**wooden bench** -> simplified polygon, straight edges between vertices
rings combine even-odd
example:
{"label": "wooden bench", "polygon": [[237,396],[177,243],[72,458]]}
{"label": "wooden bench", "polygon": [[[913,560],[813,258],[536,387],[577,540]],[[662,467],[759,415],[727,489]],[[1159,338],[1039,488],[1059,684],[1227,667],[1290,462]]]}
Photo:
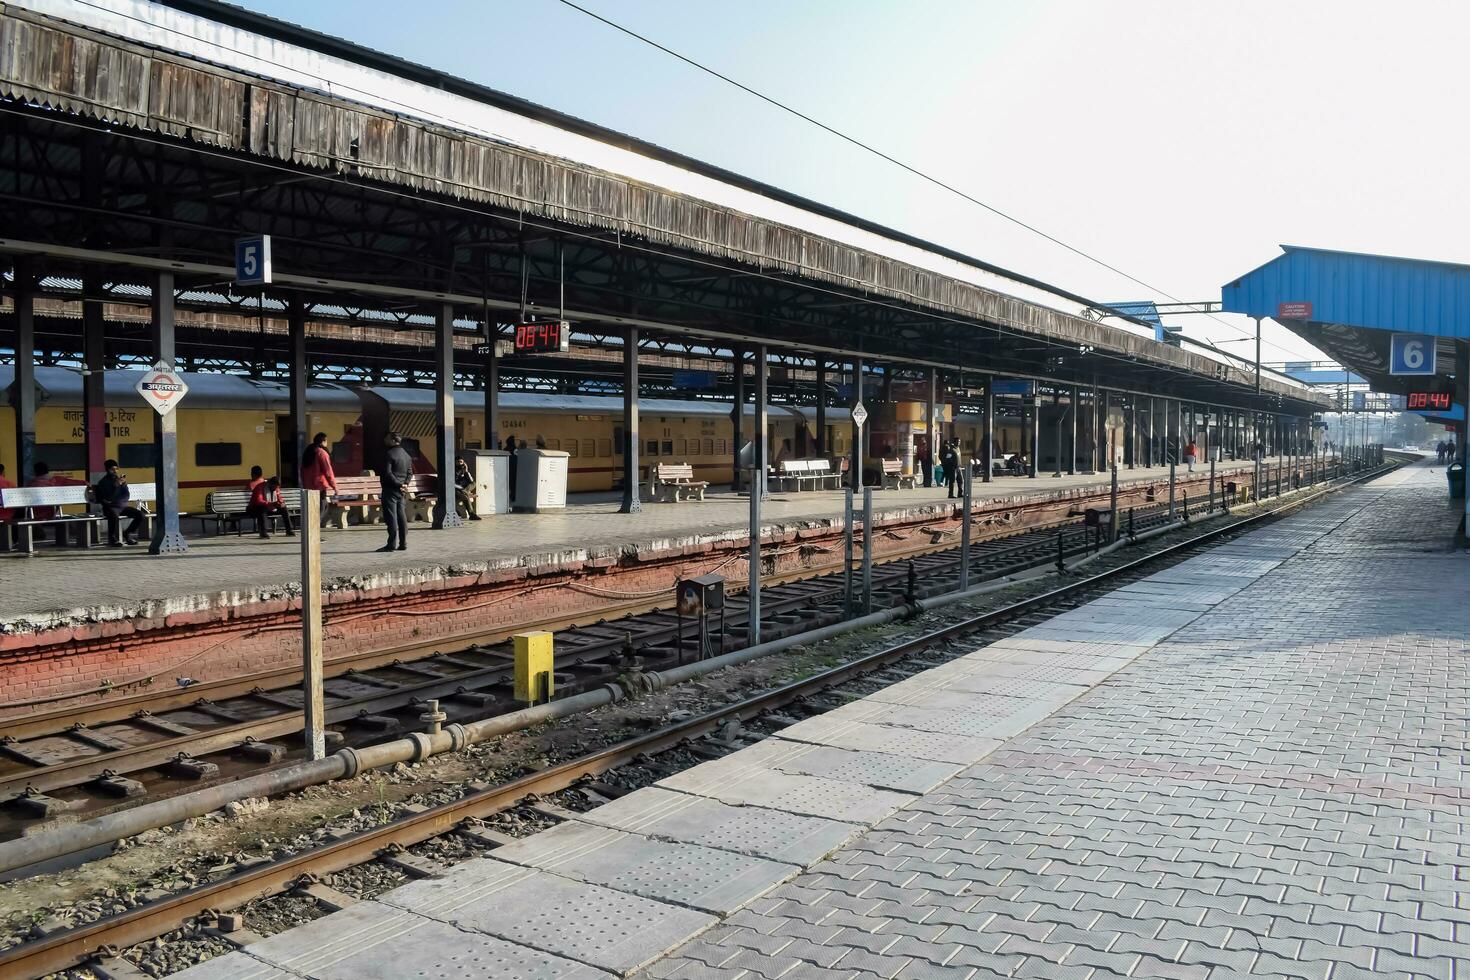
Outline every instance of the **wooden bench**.
{"label": "wooden bench", "polygon": [[[248,489],[210,491],[206,496],[206,511],[202,519],[213,519],[216,523],[216,535],[232,524],[235,528],[238,536],[243,532],[244,523],[248,516],[248,507],[252,494]],[[283,502],[288,512],[299,517],[301,506],[301,489],[281,487],[280,491]],[[273,530],[280,516],[272,513],[269,518]]]}
{"label": "wooden bench", "polygon": [[911,474],[903,474],[901,460],[884,458],[880,460],[881,466],[882,486],[886,489],[902,489],[906,487],[912,489],[915,485],[915,476]]}
{"label": "wooden bench", "polygon": [[380,477],[373,475],[337,478],[337,494],[328,505],[323,525],[345,529],[349,526],[351,513],[356,512],[359,524],[375,524],[381,520],[380,494],[381,482]]}
{"label": "wooden bench", "polygon": [[708,482],[695,480],[693,466],[687,463],[657,463],[654,468],[654,474],[650,482],[650,494],[655,500],[662,494],[669,502],[677,502],[693,494],[704,501]]}
{"label": "wooden bench", "polygon": [[800,492],[803,483],[809,483],[816,489],[821,489],[830,481],[836,487],[839,475],[833,471],[829,460],[824,457],[814,459],[784,460],[778,464],[778,479],[788,484]]}
{"label": "wooden bench", "polygon": [[438,475],[432,474],[416,474],[412,476],[405,491],[407,516],[410,521],[430,522],[433,518],[433,510],[438,497]]}
{"label": "wooden bench", "polygon": [[[0,490],[0,508],[19,511],[19,518],[0,525],[6,535],[5,545],[8,550],[15,547],[9,538],[12,532],[17,533],[20,550],[29,555],[35,553],[35,528],[49,525],[58,528],[58,546],[70,541],[79,547],[89,548],[100,543],[105,517],[100,513],[85,512],[69,514],[61,513],[59,508],[76,505],[87,507],[92,503],[92,487],[82,484],[69,485],[5,488]],[[144,513],[145,534],[151,534],[152,516],[146,505],[156,499],[155,483],[129,484],[130,502]],[[52,517],[37,517],[33,512],[39,508],[58,508]]]}

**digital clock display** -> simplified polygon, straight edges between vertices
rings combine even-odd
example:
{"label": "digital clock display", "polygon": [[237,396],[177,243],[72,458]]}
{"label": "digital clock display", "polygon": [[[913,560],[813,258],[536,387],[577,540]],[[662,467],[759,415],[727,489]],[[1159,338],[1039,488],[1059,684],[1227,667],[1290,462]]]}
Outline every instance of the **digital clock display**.
{"label": "digital clock display", "polygon": [[514,334],[514,353],[521,354],[566,353],[569,349],[569,324],[564,321],[553,321],[549,322],[521,324],[516,326]]}
{"label": "digital clock display", "polygon": [[1407,393],[1407,409],[1413,411],[1449,411],[1452,406],[1452,396],[1449,392],[1439,391],[1419,391]]}

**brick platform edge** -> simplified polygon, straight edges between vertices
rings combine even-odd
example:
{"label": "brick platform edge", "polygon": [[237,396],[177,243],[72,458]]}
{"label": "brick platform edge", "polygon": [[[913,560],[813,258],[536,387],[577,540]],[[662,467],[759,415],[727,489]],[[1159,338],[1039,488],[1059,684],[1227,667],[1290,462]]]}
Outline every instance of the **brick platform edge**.
{"label": "brick platform edge", "polygon": [[[401,570],[385,574],[337,579],[324,584],[327,665],[365,652],[442,643],[446,650],[472,634],[524,628],[528,619],[524,595],[536,591],[536,620],[587,617],[619,601],[656,601],[661,590],[671,597],[676,579],[719,571],[738,586],[745,581],[746,532],[734,530],[614,547]],[[299,657],[299,582],[265,588],[140,601],[135,607],[108,606],[47,615],[53,625],[31,631],[0,633],[0,719],[77,705],[95,705],[145,692],[153,684],[173,686],[181,675],[205,682],[294,667]],[[978,541],[1061,520],[1071,511],[1107,503],[1108,489],[1090,487],[976,502],[973,538]],[[764,569],[766,575],[795,573],[841,559],[841,521],[825,519],[767,525],[763,540],[770,549]],[[959,511],[948,503],[880,512],[877,522],[885,532],[874,541],[878,558],[922,544],[958,541]],[[1120,509],[1147,503],[1152,492],[1166,498],[1166,481],[1120,481]],[[1177,484],[1198,508],[1208,495],[1208,475],[1197,473]],[[1251,473],[1235,473],[1231,479],[1248,487]]]}

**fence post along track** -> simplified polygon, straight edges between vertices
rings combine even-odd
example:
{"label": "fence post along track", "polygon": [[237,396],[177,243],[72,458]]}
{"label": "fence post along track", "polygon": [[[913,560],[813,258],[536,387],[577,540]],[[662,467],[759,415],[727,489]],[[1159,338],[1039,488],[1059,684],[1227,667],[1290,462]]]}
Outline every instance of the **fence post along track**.
{"label": "fence post along track", "polygon": [[863,540],[862,563],[862,608],[865,615],[872,612],[873,529],[873,504],[872,499],[873,487],[863,487]]}
{"label": "fence post along track", "polygon": [[321,606],[321,490],[303,489],[300,528],[302,574],[301,589],[304,735],[308,760],[315,761],[325,758],[325,726],[322,611]]}
{"label": "fence post along track", "polygon": [[961,467],[959,477],[962,487],[962,504],[961,543],[958,588],[961,592],[968,588],[971,547],[972,492],[973,476],[972,467]]}
{"label": "fence post along track", "polygon": [[843,566],[844,612],[845,618],[851,618],[854,611],[854,589],[853,572],[854,550],[854,489],[849,485],[845,490],[844,501],[844,562]]}

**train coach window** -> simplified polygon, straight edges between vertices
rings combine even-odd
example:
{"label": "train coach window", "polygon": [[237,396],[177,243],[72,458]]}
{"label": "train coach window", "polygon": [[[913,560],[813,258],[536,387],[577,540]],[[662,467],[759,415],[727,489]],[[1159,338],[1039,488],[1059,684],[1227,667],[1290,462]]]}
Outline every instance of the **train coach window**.
{"label": "train coach window", "polygon": [[155,445],[151,443],[140,443],[138,444],[119,444],[118,449],[118,458],[120,466],[123,470],[155,467],[157,459],[157,454]]}
{"label": "train coach window", "polygon": [[584,457],[592,457],[596,455],[596,447],[595,440],[589,439],[583,439],[580,445],[580,454]]}
{"label": "train coach window", "polygon": [[663,440],[661,450],[662,455],[669,456],[673,455],[673,444],[672,440]]}
{"label": "train coach window", "polygon": [[613,440],[604,438],[597,440],[597,455],[604,458],[612,457],[613,453]]}
{"label": "train coach window", "polygon": [[647,455],[654,456],[658,455],[658,440],[646,440],[646,451]]}
{"label": "train coach window", "polygon": [[195,465],[200,467],[211,466],[240,466],[242,461],[242,447],[240,443],[201,443],[195,444]]}
{"label": "train coach window", "polygon": [[578,440],[570,439],[566,441],[565,450],[569,458],[577,458],[579,454],[578,451]]}
{"label": "train coach window", "polygon": [[688,444],[688,440],[680,438],[677,442],[678,450],[677,455],[681,456],[687,456],[689,453]]}
{"label": "train coach window", "polygon": [[715,441],[711,438],[705,438],[703,441],[703,454],[707,456],[714,455],[715,453]]}
{"label": "train coach window", "polygon": [[[45,444],[37,443],[34,448],[33,460],[46,463],[52,471],[85,471],[87,467],[86,451],[84,443],[51,443]],[[23,479],[29,479],[30,474],[25,474]],[[17,473],[17,480],[22,477]]]}

